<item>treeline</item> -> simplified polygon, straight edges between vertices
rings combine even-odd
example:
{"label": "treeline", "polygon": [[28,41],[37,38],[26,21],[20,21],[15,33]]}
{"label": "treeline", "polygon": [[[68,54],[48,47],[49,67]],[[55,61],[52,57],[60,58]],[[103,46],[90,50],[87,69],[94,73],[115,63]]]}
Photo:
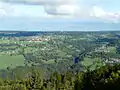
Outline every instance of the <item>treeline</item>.
{"label": "treeline", "polygon": [[33,68],[31,73],[29,73],[25,79],[22,79],[22,78],[18,80],[17,78],[14,78],[14,80],[6,79],[0,79],[0,90],[114,90],[119,90],[120,88],[120,65],[116,65],[110,66],[111,65],[107,65],[103,67],[95,70],[91,71],[89,69],[85,72],[77,72],[75,73],[71,71],[67,71],[67,72],[61,74],[57,72],[55,72],[49,77],[51,78],[46,79],[41,76],[41,72],[37,69],[35,67]]}

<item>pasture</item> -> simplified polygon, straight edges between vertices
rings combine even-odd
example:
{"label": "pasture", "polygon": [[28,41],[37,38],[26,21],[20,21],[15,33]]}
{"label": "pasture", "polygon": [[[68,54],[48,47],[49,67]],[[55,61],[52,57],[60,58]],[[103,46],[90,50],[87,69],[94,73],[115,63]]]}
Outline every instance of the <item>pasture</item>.
{"label": "pasture", "polygon": [[17,66],[23,66],[25,61],[24,62],[24,57],[21,55],[15,56],[1,55],[0,56],[0,69],[6,69],[8,67],[15,68]]}

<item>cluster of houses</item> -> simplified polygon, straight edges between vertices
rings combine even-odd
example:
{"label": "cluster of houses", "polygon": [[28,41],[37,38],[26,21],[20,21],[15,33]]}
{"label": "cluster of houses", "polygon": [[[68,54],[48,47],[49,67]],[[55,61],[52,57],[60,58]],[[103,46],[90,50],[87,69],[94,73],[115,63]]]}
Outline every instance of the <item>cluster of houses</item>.
{"label": "cluster of houses", "polygon": [[116,64],[120,63],[120,60],[118,59],[113,59],[109,60],[106,60],[105,63],[109,63],[112,64],[118,63]]}
{"label": "cluster of houses", "polygon": [[30,42],[38,42],[45,41],[49,41],[50,39],[51,38],[47,38],[35,37],[30,37],[32,38],[28,38],[27,41]]}

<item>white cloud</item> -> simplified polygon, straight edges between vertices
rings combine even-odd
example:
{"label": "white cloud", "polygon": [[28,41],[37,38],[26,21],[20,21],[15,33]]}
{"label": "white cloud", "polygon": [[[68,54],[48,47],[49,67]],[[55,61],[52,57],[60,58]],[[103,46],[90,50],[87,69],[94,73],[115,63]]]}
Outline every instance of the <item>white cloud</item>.
{"label": "white cloud", "polygon": [[93,7],[92,16],[95,17],[105,20],[109,20],[113,21],[117,22],[116,21],[120,20],[120,13],[118,12],[108,12],[101,8],[102,7],[95,6]]}
{"label": "white cloud", "polygon": [[72,5],[62,5],[56,8],[57,12],[58,13],[60,13],[63,14],[61,13],[66,14],[74,14],[75,13],[75,9],[78,8]]}
{"label": "white cloud", "polygon": [[76,0],[0,0],[0,1],[8,3],[14,3],[21,4],[25,4],[38,5],[47,5],[47,4],[51,5],[55,4],[53,5],[59,5],[71,3],[75,1]]}
{"label": "white cloud", "polygon": [[4,3],[0,3],[0,17],[6,16],[7,14],[7,8],[6,8]]}
{"label": "white cloud", "polygon": [[6,10],[5,10],[2,8],[0,8],[0,17],[3,16],[5,16],[7,14]]}
{"label": "white cloud", "polygon": [[93,6],[93,16],[98,17],[105,17],[103,16],[107,13],[101,8],[96,6]]}
{"label": "white cloud", "polygon": [[119,20],[120,18],[120,13],[118,12],[113,13],[115,12],[109,12],[106,14],[106,18],[113,20]]}
{"label": "white cloud", "polygon": [[44,7],[40,5],[30,5],[16,4],[10,3],[0,2],[0,18],[3,17],[1,18],[6,17],[44,17],[45,11],[44,12]]}
{"label": "white cloud", "polygon": [[[74,15],[75,14],[77,10],[79,10],[79,7],[74,5],[71,5],[67,4],[69,5],[65,5],[53,6],[49,6],[51,5],[47,6],[49,5],[45,6],[45,9],[48,14],[55,15]],[[80,11],[78,11],[78,12],[79,12]]]}

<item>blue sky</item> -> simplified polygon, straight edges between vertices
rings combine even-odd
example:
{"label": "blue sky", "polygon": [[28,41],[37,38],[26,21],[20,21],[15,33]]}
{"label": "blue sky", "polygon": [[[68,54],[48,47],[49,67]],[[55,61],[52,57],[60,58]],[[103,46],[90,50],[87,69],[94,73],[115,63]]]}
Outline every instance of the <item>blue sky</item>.
{"label": "blue sky", "polygon": [[[120,17],[120,4],[119,6],[120,0],[0,0],[0,30],[81,30],[85,28],[85,29],[90,30],[96,30],[101,28],[101,30],[118,29],[116,30],[120,29],[119,25]],[[97,24],[96,23],[97,27],[96,27],[94,22],[93,24],[93,21],[97,23]],[[98,23],[99,24],[102,24],[101,25],[97,25]]]}

